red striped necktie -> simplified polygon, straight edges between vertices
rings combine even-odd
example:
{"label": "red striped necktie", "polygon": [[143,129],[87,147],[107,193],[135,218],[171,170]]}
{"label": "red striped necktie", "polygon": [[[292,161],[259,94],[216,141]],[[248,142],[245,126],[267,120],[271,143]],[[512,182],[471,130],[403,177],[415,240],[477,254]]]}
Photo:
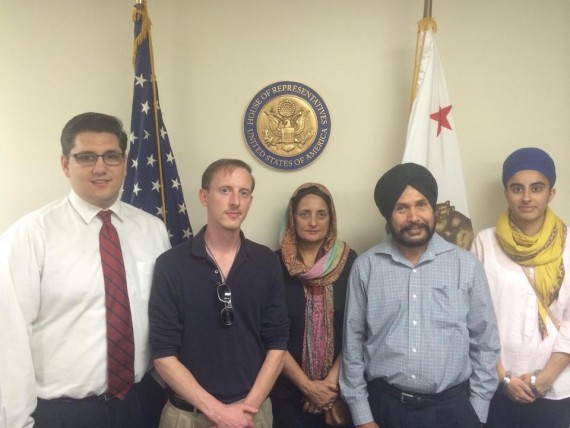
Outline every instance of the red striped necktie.
{"label": "red striped necktie", "polygon": [[112,210],[98,212],[98,216],[104,221],[99,234],[100,251],[105,288],[106,318],[107,342],[108,387],[107,392],[119,399],[123,399],[134,382],[134,343],[132,321],[123,258],[118,233],[111,221]]}

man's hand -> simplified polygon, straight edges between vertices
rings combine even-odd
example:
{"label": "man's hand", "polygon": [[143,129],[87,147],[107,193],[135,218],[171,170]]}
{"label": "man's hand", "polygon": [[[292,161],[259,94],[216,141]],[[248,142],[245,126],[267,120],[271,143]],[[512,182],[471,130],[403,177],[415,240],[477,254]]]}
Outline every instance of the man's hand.
{"label": "man's hand", "polygon": [[257,413],[258,409],[243,402],[231,404],[225,406],[220,413],[217,414],[214,423],[216,428],[254,428],[253,416]]}
{"label": "man's hand", "polygon": [[356,428],[380,428],[378,424],[373,421],[368,423],[360,425],[357,425]]}

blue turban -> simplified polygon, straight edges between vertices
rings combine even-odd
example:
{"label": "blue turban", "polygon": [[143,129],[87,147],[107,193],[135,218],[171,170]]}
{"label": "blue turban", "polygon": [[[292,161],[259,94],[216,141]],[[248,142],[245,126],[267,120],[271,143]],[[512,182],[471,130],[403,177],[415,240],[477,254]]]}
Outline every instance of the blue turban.
{"label": "blue turban", "polygon": [[508,180],[519,171],[528,170],[538,171],[548,179],[551,189],[554,185],[556,180],[556,174],[554,161],[546,152],[541,149],[532,147],[517,149],[507,157],[503,164],[502,180],[506,189]]}

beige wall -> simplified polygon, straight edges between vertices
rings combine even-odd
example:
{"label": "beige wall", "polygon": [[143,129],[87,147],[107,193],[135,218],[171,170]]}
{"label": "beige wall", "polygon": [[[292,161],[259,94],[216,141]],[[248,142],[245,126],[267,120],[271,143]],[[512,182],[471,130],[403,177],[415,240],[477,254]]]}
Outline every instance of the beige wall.
{"label": "beige wall", "polygon": [[[340,236],[361,252],[382,238],[383,223],[371,198],[378,176],[402,159],[407,124],[416,24],[423,11],[423,1],[349,0],[276,1],[246,0],[154,0],[149,3],[161,104],[179,169],[193,227],[197,231],[205,222],[205,214],[196,197],[202,170],[212,161],[221,157],[238,157],[251,163],[258,183],[251,212],[244,226],[246,236],[276,248],[277,232],[286,202],[295,187],[306,181],[321,181],[332,190],[338,212]],[[520,146],[537,145],[547,150],[558,162],[557,196],[551,207],[570,223],[570,173],[567,166],[570,160],[570,2],[566,0],[434,0],[433,14],[439,23],[438,43],[454,108],[463,158],[471,214],[476,229],[491,226],[504,206],[500,177],[501,164],[506,155]],[[77,0],[21,1],[0,0],[0,175],[0,233],[19,217],[66,193],[69,186],[59,167],[59,133],[68,118],[83,111],[101,111],[119,116],[129,126],[133,75],[130,62],[132,45],[131,1],[125,0],[103,0],[92,2]],[[307,168],[293,172],[276,171],[265,166],[250,154],[242,134],[242,119],[249,101],[262,87],[280,80],[296,80],[313,88],[326,100],[332,119],[332,133],[327,147],[321,157]]]}

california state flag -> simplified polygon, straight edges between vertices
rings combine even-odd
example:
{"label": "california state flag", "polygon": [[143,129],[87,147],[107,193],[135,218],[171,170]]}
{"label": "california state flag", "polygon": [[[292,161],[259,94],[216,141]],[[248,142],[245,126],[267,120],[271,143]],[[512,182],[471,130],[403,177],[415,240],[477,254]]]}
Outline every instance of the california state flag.
{"label": "california state flag", "polygon": [[453,106],[450,99],[441,62],[433,33],[437,27],[434,18],[424,18],[419,25],[415,72],[415,95],[409,121],[403,162],[413,162],[427,167],[437,180],[439,193],[436,217],[437,222],[436,231],[447,240],[467,249],[469,248],[473,239],[472,223],[469,218],[464,178],[454,116]]}

